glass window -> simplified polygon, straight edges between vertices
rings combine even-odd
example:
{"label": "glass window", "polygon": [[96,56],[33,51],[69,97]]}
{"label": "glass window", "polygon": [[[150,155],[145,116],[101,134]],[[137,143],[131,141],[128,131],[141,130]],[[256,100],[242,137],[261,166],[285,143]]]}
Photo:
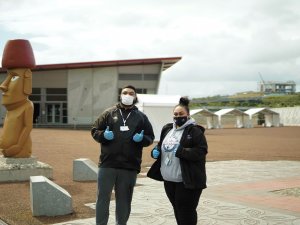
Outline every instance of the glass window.
{"label": "glass window", "polygon": [[67,89],[65,88],[47,88],[46,91],[46,101],[67,101]]}
{"label": "glass window", "polygon": [[50,96],[52,95],[47,95],[46,98],[47,101],[67,101],[67,96],[58,95],[54,95]]}
{"label": "glass window", "polygon": [[47,88],[46,90],[46,94],[57,94],[55,95],[60,94],[65,94],[66,96],[67,92],[67,89],[65,88]]}
{"label": "glass window", "polygon": [[41,96],[39,95],[31,95],[28,97],[30,101],[41,101]]}
{"label": "glass window", "polygon": [[142,80],[142,74],[119,74],[119,80]]}
{"label": "glass window", "polygon": [[41,101],[41,88],[32,88],[32,92],[30,96],[29,94],[29,100],[34,101]]}
{"label": "glass window", "polygon": [[35,95],[41,94],[41,88],[32,88],[32,94],[37,94]]}
{"label": "glass window", "polygon": [[144,74],[144,80],[157,80],[158,78],[158,74]]}
{"label": "glass window", "polygon": [[136,89],[137,93],[142,94],[147,94],[147,89]]}

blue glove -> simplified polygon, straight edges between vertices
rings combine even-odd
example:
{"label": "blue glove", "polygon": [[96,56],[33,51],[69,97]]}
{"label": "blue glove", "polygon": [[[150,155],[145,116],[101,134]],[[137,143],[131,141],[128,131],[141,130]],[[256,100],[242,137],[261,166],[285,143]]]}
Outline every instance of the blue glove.
{"label": "blue glove", "polygon": [[137,142],[141,142],[143,139],[144,134],[144,130],[142,130],[140,134],[138,133],[136,133],[133,137],[133,141]]}
{"label": "blue glove", "polygon": [[154,159],[157,159],[160,154],[160,153],[157,148],[158,147],[155,147],[152,152],[152,155]]}
{"label": "blue glove", "polygon": [[104,133],[104,138],[108,140],[113,140],[114,139],[114,135],[112,131],[109,131],[109,127],[108,125]]}

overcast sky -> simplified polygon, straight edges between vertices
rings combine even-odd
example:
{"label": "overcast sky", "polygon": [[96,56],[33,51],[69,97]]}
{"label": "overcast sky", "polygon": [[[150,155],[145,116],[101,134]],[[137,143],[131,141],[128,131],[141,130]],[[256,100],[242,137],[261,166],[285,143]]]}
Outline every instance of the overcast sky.
{"label": "overcast sky", "polygon": [[259,72],[265,81],[284,81],[292,80],[297,83],[297,91],[300,92],[300,0],[147,0],[84,0],[0,0],[0,42],[1,60],[4,46],[8,39],[29,39],[33,48],[37,64],[48,64],[93,61],[170,57],[183,57],[180,61],[163,73],[159,93],[164,94],[187,95],[191,97],[198,97],[233,94],[237,92],[248,91],[256,91],[260,80]]}

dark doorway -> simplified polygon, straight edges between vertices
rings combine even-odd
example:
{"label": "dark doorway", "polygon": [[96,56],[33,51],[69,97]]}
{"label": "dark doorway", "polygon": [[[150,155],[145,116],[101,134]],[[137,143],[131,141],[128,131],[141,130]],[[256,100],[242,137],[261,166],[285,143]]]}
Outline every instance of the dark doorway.
{"label": "dark doorway", "polygon": [[34,103],[34,109],[33,118],[33,122],[34,124],[38,124],[39,123],[40,115],[40,103]]}

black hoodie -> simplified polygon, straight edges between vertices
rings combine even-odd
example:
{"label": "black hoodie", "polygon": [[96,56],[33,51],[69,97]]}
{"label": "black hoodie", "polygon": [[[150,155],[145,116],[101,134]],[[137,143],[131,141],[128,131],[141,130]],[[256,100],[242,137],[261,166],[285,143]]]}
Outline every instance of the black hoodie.
{"label": "black hoodie", "polygon": [[[185,128],[182,137],[180,141],[180,146],[177,151],[175,155],[177,157],[180,159],[180,163],[182,174],[183,182],[185,187],[191,189],[202,189],[206,188],[206,169],[205,167],[207,150],[208,148],[206,140],[204,133],[205,132],[205,128],[201,126],[191,124]],[[163,181],[160,171],[161,163],[161,158],[160,155],[151,167],[146,176],[156,180]],[[160,139],[157,146],[159,151],[160,151],[162,143],[164,139],[168,132],[172,129],[173,125],[174,124],[170,123],[165,125],[162,129]]]}
{"label": "black hoodie", "polygon": [[[101,152],[99,160],[99,167],[108,168],[117,168],[137,170],[139,174],[141,168],[142,152],[143,147],[146,147],[152,144],[154,139],[154,134],[152,126],[145,114],[138,110],[139,109],[135,106],[129,109],[123,108],[120,103],[104,111],[95,122],[91,130],[91,134],[94,139],[101,144]],[[103,134],[107,127],[109,125],[109,130],[114,132],[114,140],[106,140]],[[142,129],[144,132],[143,140],[137,143],[133,141],[133,136],[137,133],[141,133]],[[120,131],[120,127],[124,125],[123,118],[126,119],[126,126],[130,127],[128,131]],[[120,110],[123,112],[121,116]]]}

